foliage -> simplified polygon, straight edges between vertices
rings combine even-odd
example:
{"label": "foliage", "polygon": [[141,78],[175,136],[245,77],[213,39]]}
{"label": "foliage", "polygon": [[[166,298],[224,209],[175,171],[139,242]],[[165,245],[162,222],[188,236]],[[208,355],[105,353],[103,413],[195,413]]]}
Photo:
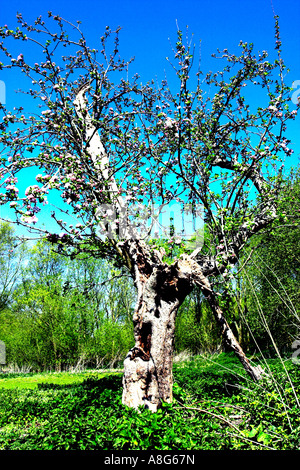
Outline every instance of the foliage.
{"label": "foliage", "polygon": [[0,311],[6,308],[10,304],[13,292],[17,282],[17,278],[20,273],[20,266],[24,258],[24,246],[19,247],[15,235],[15,231],[11,224],[5,222],[0,224],[0,302]]}
{"label": "foliage", "polygon": [[188,351],[194,354],[206,352],[214,352],[220,349],[222,345],[222,341],[217,326],[213,320],[213,316],[210,307],[199,289],[196,288],[185,300],[183,304],[180,308],[176,318],[175,341],[175,351],[179,353],[184,351]]}
{"label": "foliage", "polygon": [[120,375],[116,374],[100,377],[98,372],[78,377],[78,382],[56,383],[45,375],[45,383],[32,390],[1,388],[1,384],[10,379],[0,376],[0,449],[41,450],[142,450],[151,449],[168,450],[172,449],[193,450],[273,449],[282,450],[296,450],[299,446],[300,431],[299,410],[295,397],[300,391],[300,377],[298,368],[289,361],[285,363],[292,385],[278,361],[267,361],[271,371],[270,377],[261,387],[248,382],[235,358],[228,353],[215,356],[199,357],[177,364],[174,368],[176,382],[174,388],[174,403],[170,405],[165,404],[155,414],[145,409],[136,410],[125,408],[121,403],[122,388]]}
{"label": "foliage", "polygon": [[88,365],[112,365],[122,361],[132,342],[132,329],[130,318],[133,306],[133,287],[119,270],[112,268],[102,261],[95,262],[84,257],[72,262],[52,251],[48,243],[39,242],[28,250],[28,254],[21,266],[22,272],[12,296],[10,307],[0,313],[0,337],[6,344],[8,363],[20,366],[29,366],[35,370],[58,369],[79,365],[82,367]]}
{"label": "foliage", "polygon": [[299,263],[300,257],[299,246],[300,188],[299,169],[292,170],[282,187],[280,197],[280,210],[281,217],[270,229],[254,238],[241,258],[240,263],[242,267],[248,257],[248,262],[240,274],[236,292],[242,321],[247,324],[261,349],[268,350],[272,355],[277,348],[282,352],[290,351],[292,342],[299,334],[299,317],[300,307],[299,284],[300,267]]}

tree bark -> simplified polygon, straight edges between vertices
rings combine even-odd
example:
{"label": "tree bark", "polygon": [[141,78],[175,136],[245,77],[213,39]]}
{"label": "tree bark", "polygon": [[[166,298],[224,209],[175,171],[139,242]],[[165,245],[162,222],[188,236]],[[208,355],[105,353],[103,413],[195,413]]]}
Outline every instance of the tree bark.
{"label": "tree bark", "polygon": [[172,403],[172,394],[173,378],[172,373],[176,314],[181,303],[190,290],[187,284],[183,290],[178,288],[180,281],[175,273],[170,277],[169,267],[164,266],[163,268],[155,268],[150,276],[139,281],[138,290],[138,299],[135,313],[133,318],[134,328],[135,345],[129,352],[124,362],[123,391],[123,404],[132,407],[137,408],[141,405],[155,412],[162,402]]}

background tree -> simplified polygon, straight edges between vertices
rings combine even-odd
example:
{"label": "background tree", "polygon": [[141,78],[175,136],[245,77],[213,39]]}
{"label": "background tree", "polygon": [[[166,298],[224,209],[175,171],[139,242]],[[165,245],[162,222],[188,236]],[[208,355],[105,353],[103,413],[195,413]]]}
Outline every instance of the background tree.
{"label": "background tree", "polygon": [[18,246],[18,242],[13,227],[8,223],[0,223],[0,270],[1,274],[0,279],[0,312],[8,306],[11,300],[12,294],[16,285],[17,279],[20,272],[21,263],[24,258],[24,251],[23,247]]}
{"label": "background tree", "polygon": [[177,354],[183,353],[193,354],[214,353],[222,349],[222,339],[219,333],[219,329],[217,325],[214,321],[212,311],[200,289],[196,287],[186,299],[181,306],[176,317],[175,340],[175,350]]}
{"label": "background tree", "polygon": [[253,348],[271,352],[275,350],[282,353],[291,349],[291,345],[299,333],[299,231],[300,199],[299,170],[292,170],[286,179],[280,195],[280,200],[278,212],[279,216],[272,228],[254,237],[241,258],[241,267],[248,257],[248,262],[240,274],[239,290],[238,294],[241,313],[241,323],[244,323],[244,332],[251,331],[256,342],[244,339],[244,343],[248,343],[247,347],[253,350]]}
{"label": "background tree", "polygon": [[133,339],[132,322],[128,320],[131,313],[133,298],[133,287],[118,269],[112,269],[106,261],[88,259],[82,255],[71,262],[66,258],[54,252],[48,242],[41,241],[27,249],[27,256],[23,258],[19,272],[15,273],[17,282],[9,304],[0,314],[0,337],[7,343],[8,363],[36,370],[63,369],[71,367],[104,367],[118,365],[132,344]]}
{"label": "background tree", "polygon": [[[137,303],[133,317],[135,344],[124,361],[123,402],[129,406],[145,405],[155,411],[162,401],[172,401],[172,362],[175,322],[178,308],[196,284],[201,289],[221,330],[227,347],[233,349],[253,379],[259,379],[262,371],[250,363],[230,328],[220,304],[220,276],[228,278],[241,250],[253,235],[276,219],[277,200],[281,182],[280,157],[292,154],[285,133],[287,121],[295,118],[296,111],[288,111],[289,91],[283,80],[285,66],[281,57],[281,45],[278,22],[275,17],[275,57],[270,61],[266,51],[254,55],[254,45],[240,42],[240,55],[231,54],[226,50],[217,54],[227,63],[222,72],[210,72],[202,79],[201,71],[197,72],[194,88],[190,77],[195,55],[191,44],[179,31],[172,64],[177,78],[178,89],[172,90],[165,80],[157,90],[153,83],[140,84],[137,76],[129,80],[128,63],[119,58],[119,30],[114,35],[114,44],[110,47],[111,32],[108,27],[101,39],[101,51],[88,47],[80,28],[48,12],[54,23],[52,32],[40,17],[31,26],[18,14],[19,28],[14,31],[5,26],[0,31],[3,41],[1,48],[6,56],[3,67],[22,72],[33,85],[27,93],[42,106],[38,113],[23,114],[23,110],[5,112],[1,129],[3,190],[0,203],[9,203],[15,212],[17,223],[27,225],[57,245],[57,249],[73,257],[83,251],[95,257],[110,257],[130,271],[137,290]],[[186,205],[188,201],[194,208],[203,206],[205,223],[210,235],[210,246],[202,253],[199,236],[194,247],[182,245],[174,233],[178,220],[164,225],[169,229],[170,247],[166,253],[156,248],[148,236],[146,219],[154,222],[153,205],[169,207],[172,201]],[[61,214],[54,210],[52,216],[60,230],[39,227],[37,215],[50,198],[51,189],[59,190]],[[18,186],[18,174],[29,167],[42,169],[23,195]],[[16,58],[6,47],[10,38],[20,40],[24,49]],[[256,88],[262,99],[255,109],[244,86]],[[174,257],[173,242],[182,254]],[[41,53],[44,58],[40,63],[34,62]],[[30,54],[25,53],[29,44]]]}

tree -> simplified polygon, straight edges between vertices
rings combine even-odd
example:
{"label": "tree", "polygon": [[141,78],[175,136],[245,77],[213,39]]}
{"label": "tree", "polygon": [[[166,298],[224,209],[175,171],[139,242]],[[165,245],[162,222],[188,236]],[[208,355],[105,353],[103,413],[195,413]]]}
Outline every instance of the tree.
{"label": "tree", "polygon": [[50,243],[40,240],[35,245],[30,247],[18,273],[18,284],[15,288],[8,307],[0,314],[0,336],[7,344],[7,355],[9,362],[37,370],[53,368],[57,370],[84,365],[95,367],[100,364],[111,365],[119,361],[131,347],[133,338],[132,326],[128,318],[132,308],[133,296],[132,287],[119,269],[112,269],[106,261],[86,258],[84,254],[71,261],[60,254],[55,253]]}
{"label": "tree", "polygon": [[21,262],[24,257],[24,247],[18,247],[18,241],[15,235],[13,227],[9,223],[5,222],[0,224],[0,312],[7,307],[11,299],[11,296],[16,286],[18,275],[20,271]]}
{"label": "tree", "polygon": [[[79,24],[74,25],[49,12],[54,24],[52,32],[40,16],[31,26],[18,14],[19,27],[14,31],[5,25],[0,31],[3,41],[0,47],[6,56],[2,68],[22,72],[33,85],[26,93],[39,103],[36,110],[25,117],[23,109],[4,111],[1,136],[3,189],[1,204],[9,203],[16,216],[16,223],[27,226],[56,245],[58,250],[73,257],[84,251],[94,257],[109,257],[130,272],[137,289],[137,302],[133,317],[135,344],[124,361],[123,403],[133,407],[144,405],[155,411],[162,401],[170,402],[172,398],[172,361],[175,319],[179,307],[196,284],[201,289],[221,330],[225,342],[237,355],[252,378],[258,381],[262,371],[250,363],[229,326],[219,302],[220,275],[224,278],[223,289],[241,250],[253,235],[276,219],[277,197],[281,182],[280,157],[292,154],[285,136],[287,121],[295,118],[296,112],[288,109],[289,91],[283,80],[285,66],[282,60],[278,21],[275,17],[275,59],[271,62],[266,51],[255,55],[253,44],[240,42],[240,55],[231,54],[226,50],[217,53],[227,64],[222,71],[203,76],[200,69],[196,74],[193,92],[191,74],[195,55],[194,49],[179,29],[172,64],[178,86],[174,91],[165,79],[159,88],[154,83],[140,84],[138,75],[129,80],[129,62],[119,57],[119,29],[113,34],[108,27],[101,39],[101,51],[88,47]],[[180,239],[179,220],[184,216],[188,220],[190,208],[197,222],[202,209],[210,243],[202,253],[201,233],[195,232],[194,240],[189,240],[190,232]],[[53,210],[52,217],[61,232],[39,226],[37,214],[50,199],[51,190],[59,190],[61,214]],[[35,180],[22,195],[18,187],[18,174],[29,168],[40,168]],[[6,46],[11,38],[21,41],[23,52],[15,58]],[[161,209],[169,210],[168,223],[164,222],[165,233],[155,233],[158,215],[166,217]],[[254,90],[261,99],[259,108],[254,108],[244,86]],[[182,206],[181,218],[171,213],[172,202]],[[167,239],[167,249],[161,249],[159,237]],[[34,62],[41,54],[45,57],[40,63]]]}
{"label": "tree", "polygon": [[186,299],[181,306],[176,317],[175,340],[175,349],[176,353],[179,353],[187,351],[192,354],[207,353],[214,353],[222,348],[222,339],[220,336],[217,324],[213,320],[212,312],[200,289],[196,287]]}
{"label": "tree", "polygon": [[51,252],[50,244],[40,240],[34,247],[27,247],[26,254],[20,265],[20,269],[15,274],[19,282],[14,290],[9,307],[1,315],[0,331],[7,344],[8,360],[22,366],[28,366],[42,368],[54,366],[58,369],[68,354],[69,360],[77,345],[77,325],[68,313],[69,299],[63,296],[63,271],[67,261],[62,256]]}

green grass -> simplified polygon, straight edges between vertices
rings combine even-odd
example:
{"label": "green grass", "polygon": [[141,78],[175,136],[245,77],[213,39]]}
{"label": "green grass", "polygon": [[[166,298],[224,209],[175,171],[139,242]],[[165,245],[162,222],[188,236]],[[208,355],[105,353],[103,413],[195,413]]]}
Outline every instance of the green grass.
{"label": "green grass", "polygon": [[206,358],[198,357],[174,365],[174,400],[172,404],[164,405],[156,414],[144,409],[137,411],[122,406],[122,373],[108,374],[87,372],[75,374],[66,373],[36,374],[2,377],[0,381],[0,450],[137,450],[152,449],[165,450],[180,449],[184,450],[279,449],[299,449],[300,435],[300,421],[297,397],[300,393],[300,369],[290,361],[285,361],[288,377],[279,360],[268,360],[271,375],[258,386],[248,380],[236,359],[230,353]]}
{"label": "green grass", "polygon": [[[13,389],[17,388],[26,389],[33,389],[38,388],[40,384],[53,384],[62,385],[79,384],[83,382],[90,373],[91,372],[85,371],[83,372],[74,373],[66,372],[55,372],[34,374],[30,373],[26,374],[0,374],[0,388]],[[104,373],[98,373],[99,378],[105,375]]]}

